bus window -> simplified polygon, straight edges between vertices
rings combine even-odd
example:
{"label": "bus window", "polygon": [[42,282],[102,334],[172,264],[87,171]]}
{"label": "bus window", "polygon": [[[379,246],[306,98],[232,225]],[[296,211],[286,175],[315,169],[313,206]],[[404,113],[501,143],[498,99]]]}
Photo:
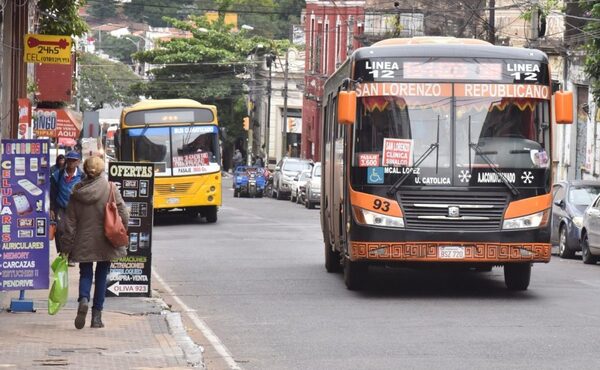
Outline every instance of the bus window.
{"label": "bus window", "polygon": [[142,129],[131,129],[126,131],[127,135],[126,142],[123,143],[125,148],[132,147],[132,160],[142,162],[152,162],[157,163],[156,176],[165,175],[171,175],[170,170],[170,151],[169,147],[170,137],[168,128],[146,128]]}
{"label": "bus window", "polygon": [[172,139],[174,156],[179,157],[183,157],[193,155],[200,155],[208,161],[204,164],[213,163],[219,163],[220,159],[219,154],[218,131],[215,126],[203,126],[201,127],[176,127],[172,129]]}
{"label": "bus window", "polygon": [[545,114],[547,102],[531,99],[509,99],[485,98],[469,99],[463,98],[457,100],[456,125],[456,146],[457,166],[461,168],[474,167],[489,167],[489,164],[468,144],[476,144],[483,153],[496,165],[502,168],[534,168],[545,167],[548,163],[548,159],[544,145],[545,141],[541,121]]}

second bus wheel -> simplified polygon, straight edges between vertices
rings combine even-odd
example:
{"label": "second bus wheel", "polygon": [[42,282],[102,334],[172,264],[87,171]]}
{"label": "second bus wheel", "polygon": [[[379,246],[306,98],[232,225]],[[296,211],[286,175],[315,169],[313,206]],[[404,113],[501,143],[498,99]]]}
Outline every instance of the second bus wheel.
{"label": "second bus wheel", "polygon": [[217,207],[215,206],[209,206],[204,209],[203,214],[206,217],[206,221],[209,223],[215,223],[217,220]]}
{"label": "second bus wheel", "polygon": [[527,262],[528,263],[510,263],[505,265],[504,268],[505,283],[508,289],[518,291],[528,290],[527,289],[530,282],[531,270],[531,263]]}
{"label": "second bus wheel", "polygon": [[359,290],[364,287],[366,278],[368,274],[368,266],[366,263],[358,261],[352,261],[348,258],[344,258],[344,280],[346,287],[350,290]]}

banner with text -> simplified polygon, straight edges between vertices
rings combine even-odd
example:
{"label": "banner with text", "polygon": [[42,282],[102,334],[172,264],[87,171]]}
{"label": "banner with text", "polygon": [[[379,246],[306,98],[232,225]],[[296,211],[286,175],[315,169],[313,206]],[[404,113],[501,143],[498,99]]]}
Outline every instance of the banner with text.
{"label": "banner with text", "polygon": [[49,285],[49,240],[48,235],[49,217],[49,142],[44,140],[3,140],[1,146],[2,150],[1,161],[1,200],[2,238],[0,254],[0,290],[16,290],[47,289]]}
{"label": "banner with text", "polygon": [[128,227],[129,241],[128,256],[112,261],[108,279],[107,296],[151,296],[151,251],[153,220],[153,198],[154,176],[154,163],[122,162],[110,162],[108,168],[109,181],[114,182],[119,190],[128,209],[130,217]]}

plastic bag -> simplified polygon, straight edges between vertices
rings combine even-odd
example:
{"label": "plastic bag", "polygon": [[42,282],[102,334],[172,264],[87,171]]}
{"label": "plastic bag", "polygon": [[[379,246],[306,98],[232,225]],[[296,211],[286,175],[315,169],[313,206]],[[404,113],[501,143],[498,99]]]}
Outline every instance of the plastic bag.
{"label": "plastic bag", "polygon": [[54,315],[67,303],[68,297],[68,264],[67,257],[60,254],[53,262],[51,266],[53,273],[53,280],[48,299],[48,312],[50,315]]}

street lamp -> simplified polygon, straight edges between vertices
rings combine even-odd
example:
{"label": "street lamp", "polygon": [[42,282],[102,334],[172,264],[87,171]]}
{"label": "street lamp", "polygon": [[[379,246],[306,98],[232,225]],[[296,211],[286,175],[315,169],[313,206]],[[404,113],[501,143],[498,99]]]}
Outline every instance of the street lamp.
{"label": "street lamp", "polygon": [[267,95],[268,94],[267,110],[266,131],[266,144],[265,148],[266,154],[266,162],[267,168],[269,163],[269,153],[270,131],[271,102],[272,89],[271,85],[272,77],[272,65],[275,59],[275,54],[269,53],[265,55],[266,64],[268,68]]}
{"label": "street lamp", "polygon": [[[140,51],[140,41],[142,40],[141,38],[136,41],[135,41],[129,37],[123,37],[123,39],[127,40],[134,44],[136,46],[136,50],[138,54]],[[139,75],[141,75],[140,65],[138,61],[136,59],[135,66],[135,72]]]}

